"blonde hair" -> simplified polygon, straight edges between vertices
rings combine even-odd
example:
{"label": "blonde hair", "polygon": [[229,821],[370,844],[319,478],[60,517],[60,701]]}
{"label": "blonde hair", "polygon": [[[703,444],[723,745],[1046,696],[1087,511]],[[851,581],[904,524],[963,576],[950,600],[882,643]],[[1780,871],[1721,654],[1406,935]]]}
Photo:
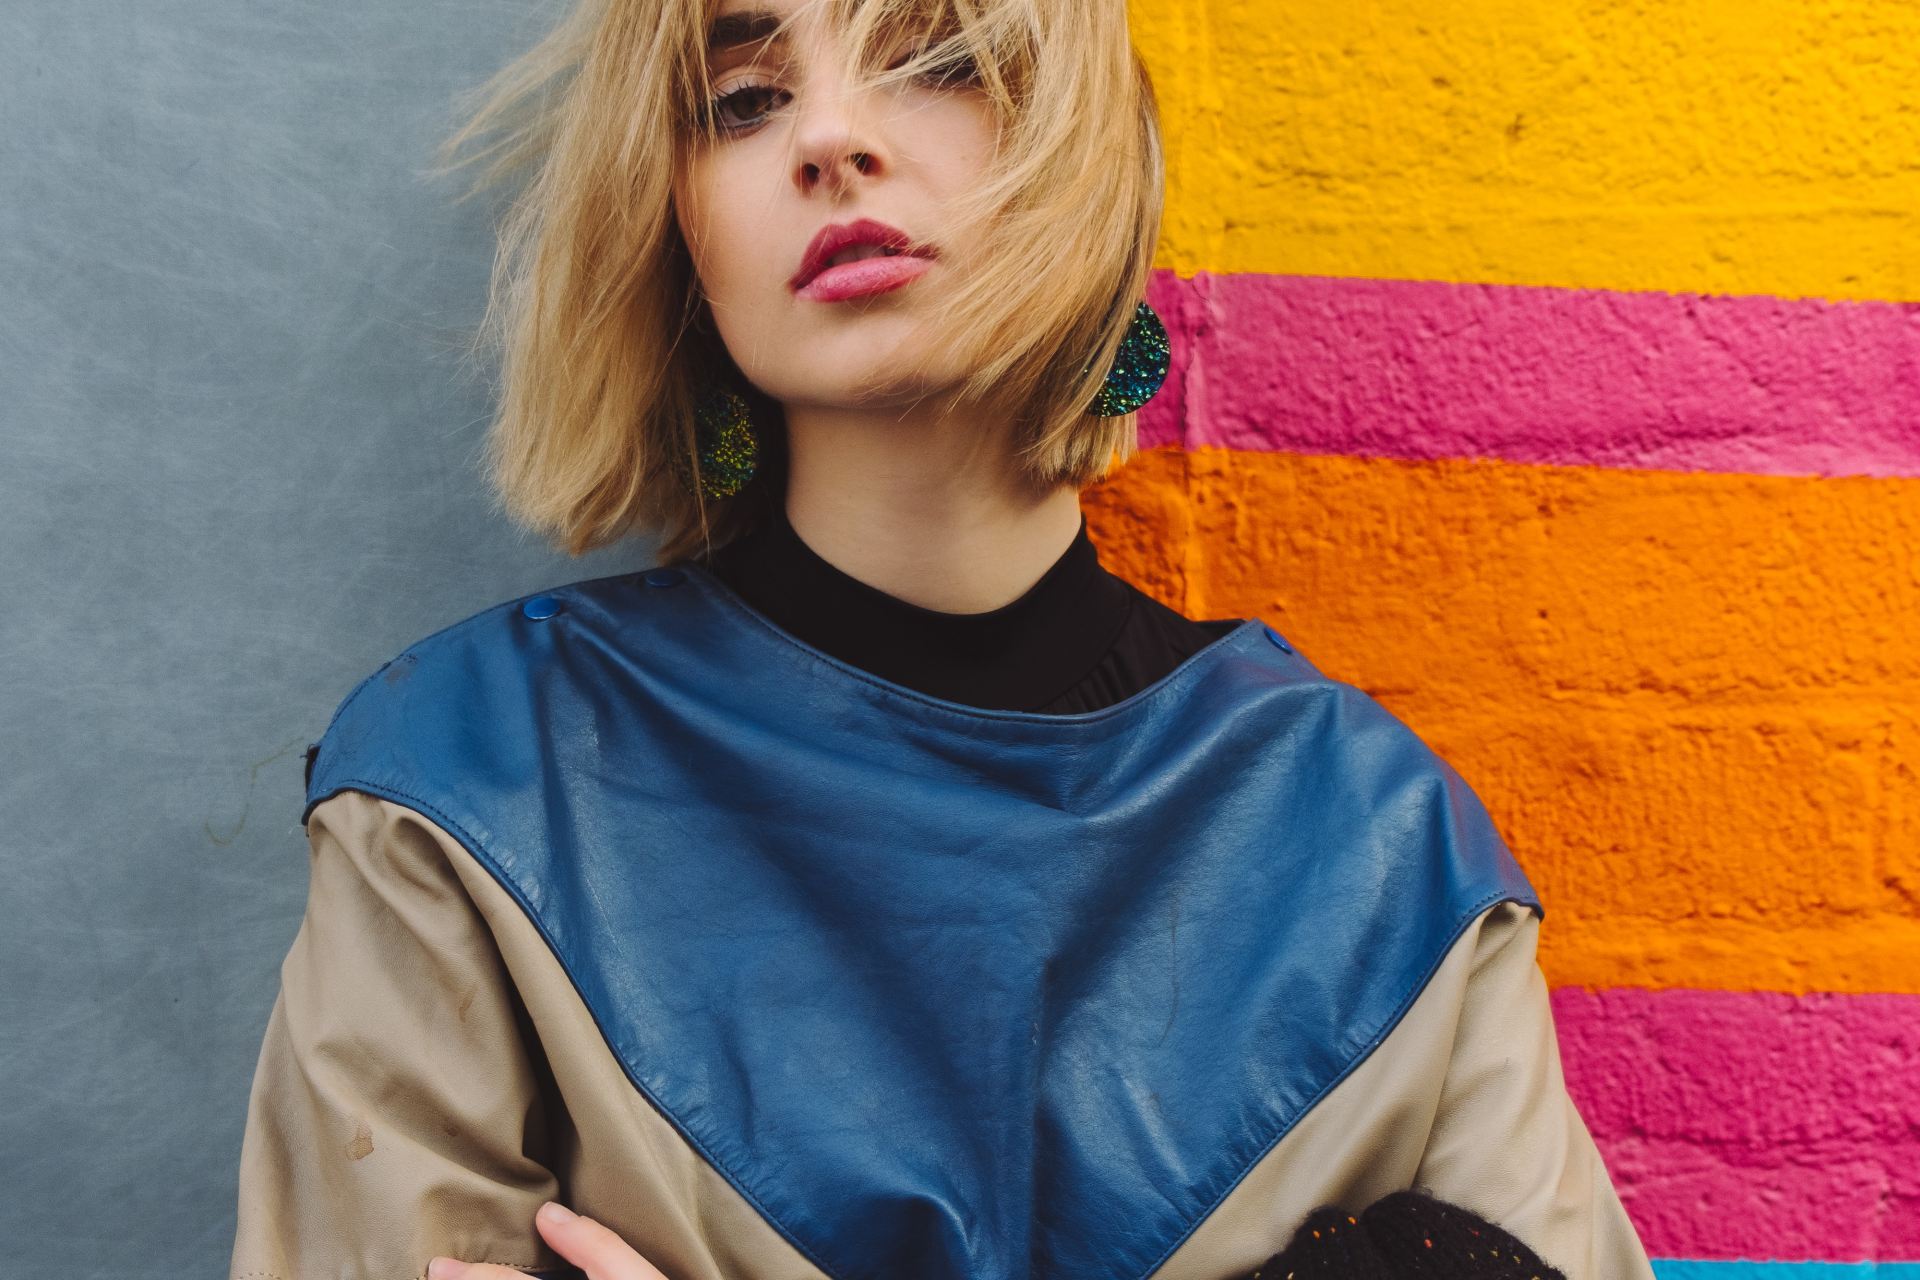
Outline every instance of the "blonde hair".
{"label": "blonde hair", "polygon": [[[576,556],[640,529],[661,535],[660,560],[706,555],[752,526],[759,496],[781,481],[785,437],[769,439],[778,407],[748,391],[762,444],[761,476],[733,498],[707,499],[682,479],[698,461],[693,409],[701,389],[737,369],[703,319],[692,259],[677,226],[672,195],[688,148],[700,144],[709,85],[704,39],[715,0],[584,0],[542,41],[466,95],[467,119],[441,148],[452,165],[487,162],[471,193],[522,178],[500,227],[487,311],[476,333],[474,353],[499,359],[498,405],[485,448],[489,477],[505,513]],[[1037,485],[1090,484],[1135,451],[1135,416],[1099,418],[1087,413],[1144,291],[1156,249],[1164,191],[1158,114],[1149,78],[1128,38],[1124,0],[811,0],[831,7],[868,84],[966,68],[998,119],[1000,143],[986,178],[949,217],[977,228],[984,252],[941,310],[936,338],[969,374],[959,392],[1013,423],[1020,467]],[[918,52],[891,70],[876,65],[903,33]]]}

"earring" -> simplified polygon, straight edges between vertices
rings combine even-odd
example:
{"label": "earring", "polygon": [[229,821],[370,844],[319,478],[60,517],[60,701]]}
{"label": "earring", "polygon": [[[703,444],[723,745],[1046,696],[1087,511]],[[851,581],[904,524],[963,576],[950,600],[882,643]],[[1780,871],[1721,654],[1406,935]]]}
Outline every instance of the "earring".
{"label": "earring", "polygon": [[1136,411],[1156,394],[1164,382],[1170,367],[1171,348],[1167,333],[1159,317],[1144,300],[1137,305],[1132,319],[1103,385],[1088,412],[1099,417],[1119,416]]}
{"label": "earring", "polygon": [[695,410],[696,436],[700,493],[708,499],[726,498],[737,494],[754,475],[757,458],[757,439],[753,431],[748,403],[739,393],[723,387],[711,389],[697,402]]}

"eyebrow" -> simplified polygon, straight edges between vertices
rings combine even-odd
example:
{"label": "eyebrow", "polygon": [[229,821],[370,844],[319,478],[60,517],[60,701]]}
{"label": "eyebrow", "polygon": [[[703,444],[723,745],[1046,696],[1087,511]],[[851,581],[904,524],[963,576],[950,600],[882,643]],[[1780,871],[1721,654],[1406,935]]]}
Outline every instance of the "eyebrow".
{"label": "eyebrow", "polygon": [[715,18],[707,30],[706,47],[709,56],[743,45],[766,40],[777,33],[781,17],[771,11],[755,9],[738,11]]}

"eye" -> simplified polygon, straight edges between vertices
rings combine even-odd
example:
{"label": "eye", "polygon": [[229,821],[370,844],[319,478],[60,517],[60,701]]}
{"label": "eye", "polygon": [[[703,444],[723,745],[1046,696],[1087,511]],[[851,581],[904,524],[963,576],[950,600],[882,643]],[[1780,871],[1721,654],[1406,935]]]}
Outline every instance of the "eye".
{"label": "eye", "polygon": [[716,96],[708,105],[707,115],[710,123],[720,131],[730,133],[743,131],[761,124],[768,113],[789,100],[791,95],[773,85],[747,84]]}
{"label": "eye", "polygon": [[[939,87],[976,82],[979,78],[978,68],[973,58],[963,54],[951,54],[923,69],[917,77],[921,82]],[[898,69],[911,59],[925,53],[926,45],[905,51],[888,65],[889,70]]]}
{"label": "eye", "polygon": [[[745,132],[763,123],[768,115],[791,100],[791,94],[771,84],[744,84],[714,97],[706,106],[706,123],[715,130],[728,134]],[[953,55],[926,68],[915,77],[922,82],[937,87],[949,87],[977,82],[980,76],[974,58],[964,55]],[[911,48],[889,64],[889,69],[897,69],[923,50]]]}

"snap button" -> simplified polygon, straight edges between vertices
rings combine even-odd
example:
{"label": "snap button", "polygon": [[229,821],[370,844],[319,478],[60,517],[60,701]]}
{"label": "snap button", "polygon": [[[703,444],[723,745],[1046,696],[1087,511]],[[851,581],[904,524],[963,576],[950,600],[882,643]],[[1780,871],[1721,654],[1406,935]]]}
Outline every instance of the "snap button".
{"label": "snap button", "polygon": [[684,573],[677,569],[663,567],[651,569],[645,573],[644,580],[649,586],[658,587],[668,587],[677,585],[684,580]]}
{"label": "snap button", "polygon": [[1272,643],[1284,652],[1291,654],[1293,650],[1282,636],[1274,628],[1263,625],[1267,636]]}
{"label": "snap button", "polygon": [[521,608],[525,617],[535,620],[543,620],[551,617],[561,611],[561,604],[554,596],[542,595],[527,600]]}

